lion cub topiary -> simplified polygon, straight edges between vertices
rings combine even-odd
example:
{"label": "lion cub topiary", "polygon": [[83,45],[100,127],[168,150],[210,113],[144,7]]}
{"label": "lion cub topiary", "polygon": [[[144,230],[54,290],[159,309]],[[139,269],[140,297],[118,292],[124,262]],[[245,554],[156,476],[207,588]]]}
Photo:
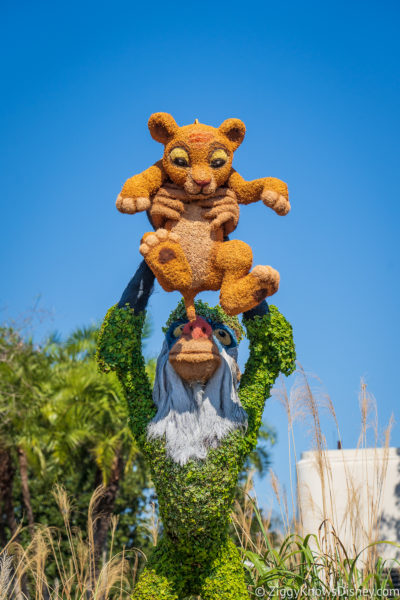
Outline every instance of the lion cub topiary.
{"label": "lion cub topiary", "polygon": [[119,211],[132,214],[146,210],[156,231],[144,234],[140,251],[162,287],[167,291],[179,290],[184,298],[189,320],[195,319],[194,298],[201,290],[220,290],[220,303],[227,314],[234,315],[251,309],[266,297],[275,293],[279,285],[279,273],[270,266],[257,266],[250,272],[252,264],[252,250],[246,243],[237,240],[223,241],[237,226],[239,215],[239,204],[247,204],[260,200],[280,215],[286,215],[290,209],[286,183],[274,178],[265,178],[247,182],[232,167],[233,154],[244,138],[246,126],[238,119],[227,119],[217,128],[196,122],[180,128],[170,114],[156,113],[150,117],[148,125],[152,137],[165,146],[163,158],[143,172],[127,180],[116,202]]}

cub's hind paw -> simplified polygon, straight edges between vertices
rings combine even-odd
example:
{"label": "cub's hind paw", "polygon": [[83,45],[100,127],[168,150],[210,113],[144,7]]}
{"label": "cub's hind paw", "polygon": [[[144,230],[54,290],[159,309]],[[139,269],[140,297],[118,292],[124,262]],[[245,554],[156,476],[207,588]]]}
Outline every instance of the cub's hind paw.
{"label": "cub's hind paw", "polygon": [[264,190],[262,193],[261,198],[264,204],[272,209],[279,215],[283,216],[289,213],[291,207],[288,199],[284,196],[275,191],[269,190]]}
{"label": "cub's hind paw", "polygon": [[116,206],[119,211],[123,213],[133,214],[144,211],[149,209],[151,204],[150,199],[145,197],[135,197],[137,198],[129,197],[123,197],[119,194],[116,201]]}
{"label": "cub's hind paw", "polygon": [[164,229],[158,229],[157,231],[144,234],[139,250],[156,277],[162,287],[167,291],[172,291],[176,290],[181,291],[188,289],[192,282],[192,272],[179,241],[179,235]]}
{"label": "cub's hind paw", "polygon": [[278,271],[269,266],[256,265],[250,273],[250,275],[258,280],[258,289],[253,292],[253,296],[259,303],[267,297],[276,293],[279,287],[280,276]]}

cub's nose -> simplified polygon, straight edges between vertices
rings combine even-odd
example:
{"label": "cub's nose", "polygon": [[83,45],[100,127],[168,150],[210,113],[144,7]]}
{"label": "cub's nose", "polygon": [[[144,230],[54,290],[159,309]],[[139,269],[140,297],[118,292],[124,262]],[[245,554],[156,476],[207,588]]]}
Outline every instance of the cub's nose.
{"label": "cub's nose", "polygon": [[212,329],[209,323],[202,318],[197,316],[196,321],[188,322],[183,329],[183,334],[190,337],[194,339],[206,338],[210,338],[212,334]]}
{"label": "cub's nose", "polygon": [[211,179],[193,179],[195,183],[202,187],[206,186],[207,185],[211,182]]}

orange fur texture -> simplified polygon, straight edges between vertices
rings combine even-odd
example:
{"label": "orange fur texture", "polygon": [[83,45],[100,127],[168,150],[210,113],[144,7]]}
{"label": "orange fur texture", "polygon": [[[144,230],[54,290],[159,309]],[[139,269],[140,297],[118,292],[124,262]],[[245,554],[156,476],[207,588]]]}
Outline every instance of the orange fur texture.
{"label": "orange fur texture", "polygon": [[245,136],[245,125],[238,119],[227,119],[217,128],[200,123],[179,127],[171,115],[164,113],[154,113],[149,120],[149,129],[153,138],[165,146],[163,158],[143,172],[127,180],[116,202],[119,211],[132,214],[147,210],[156,231],[143,235],[140,251],[165,291],[179,290],[184,297],[189,319],[195,319],[194,298],[202,290],[220,290],[220,304],[229,315],[238,314],[255,306],[263,299],[278,291],[279,273],[270,267],[257,266],[250,272],[252,264],[252,250],[242,241],[222,241],[236,228],[239,217],[239,204],[247,204],[260,200],[280,215],[286,215],[290,209],[286,183],[274,178],[265,178],[247,182],[232,167],[233,154]]}

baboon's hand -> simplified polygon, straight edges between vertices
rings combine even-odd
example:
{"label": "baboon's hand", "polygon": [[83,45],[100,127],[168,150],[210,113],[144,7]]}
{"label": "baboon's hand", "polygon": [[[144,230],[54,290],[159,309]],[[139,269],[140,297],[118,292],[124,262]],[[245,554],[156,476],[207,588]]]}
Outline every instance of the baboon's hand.
{"label": "baboon's hand", "polygon": [[183,202],[164,193],[161,189],[154,197],[152,201],[149,213],[152,224],[156,229],[164,227],[167,221],[171,220],[175,221],[179,221],[183,212],[184,208]]}
{"label": "baboon's hand", "polygon": [[236,227],[238,223],[240,210],[238,205],[236,199],[227,195],[218,200],[211,199],[202,202],[202,208],[211,208],[204,213],[204,218],[211,221],[211,226],[213,230],[223,228],[225,236],[230,234]]}

